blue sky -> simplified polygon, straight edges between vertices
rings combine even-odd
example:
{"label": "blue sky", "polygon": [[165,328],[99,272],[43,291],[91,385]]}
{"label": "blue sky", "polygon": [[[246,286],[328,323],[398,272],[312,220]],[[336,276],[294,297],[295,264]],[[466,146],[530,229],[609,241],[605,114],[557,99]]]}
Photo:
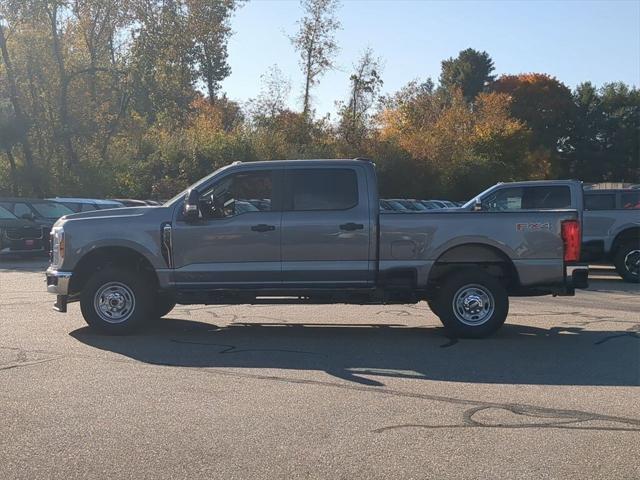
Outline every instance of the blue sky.
{"label": "blue sky", "polygon": [[[383,77],[385,93],[396,91],[412,79],[438,78],[441,61],[468,47],[487,51],[493,58],[497,74],[531,72],[541,72],[551,74],[572,88],[583,81],[589,80],[599,86],[607,82],[620,80],[636,86],[640,85],[640,1],[491,1],[343,0],[338,14],[343,28],[336,36],[341,49],[336,59],[338,69],[326,74],[313,92],[315,109],[319,115],[335,111],[334,101],[347,97],[348,78],[352,65],[366,47],[371,47],[384,63]],[[299,108],[303,79],[298,64],[298,57],[287,37],[296,31],[296,21],[303,15],[298,0],[251,0],[237,12],[232,23],[234,34],[229,43],[229,57],[232,73],[223,83],[223,89],[231,99],[243,101],[256,96],[260,89],[260,75],[276,63],[292,83],[290,106]]]}

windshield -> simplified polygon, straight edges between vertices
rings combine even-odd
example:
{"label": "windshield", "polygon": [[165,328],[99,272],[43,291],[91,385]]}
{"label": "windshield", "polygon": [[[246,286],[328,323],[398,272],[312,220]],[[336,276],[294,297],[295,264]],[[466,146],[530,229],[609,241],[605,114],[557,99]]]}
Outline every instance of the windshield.
{"label": "windshield", "polygon": [[9,211],[3,207],[0,206],[0,219],[15,219],[18,218]]}
{"label": "windshield", "polygon": [[67,207],[59,203],[53,202],[43,202],[41,203],[33,203],[32,205],[35,210],[43,217],[49,219],[57,219],[63,216],[75,213]]}
{"label": "windshield", "polygon": [[187,191],[194,188],[198,189],[197,188],[209,180],[223,170],[227,168],[233,164],[229,164],[216,170],[212,173],[205,177],[204,177],[188,187],[164,203],[163,206],[169,206],[185,196]]}

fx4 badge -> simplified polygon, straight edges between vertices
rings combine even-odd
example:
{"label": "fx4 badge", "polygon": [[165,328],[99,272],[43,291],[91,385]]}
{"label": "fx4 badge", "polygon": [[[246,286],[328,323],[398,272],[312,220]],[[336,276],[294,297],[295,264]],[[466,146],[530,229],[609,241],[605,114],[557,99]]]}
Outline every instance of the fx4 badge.
{"label": "fx4 badge", "polygon": [[547,222],[548,223],[516,223],[516,231],[530,231],[549,230],[551,225]]}

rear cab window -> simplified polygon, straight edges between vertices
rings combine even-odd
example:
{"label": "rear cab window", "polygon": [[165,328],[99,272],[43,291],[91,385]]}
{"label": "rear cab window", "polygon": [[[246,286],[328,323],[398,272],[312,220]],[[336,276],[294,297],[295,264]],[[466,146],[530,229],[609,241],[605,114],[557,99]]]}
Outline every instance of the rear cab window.
{"label": "rear cab window", "polygon": [[584,194],[585,210],[595,211],[600,210],[612,210],[616,209],[616,198],[614,193],[606,194]]}
{"label": "rear cab window", "polygon": [[626,192],[621,194],[621,209],[640,209],[640,191],[635,192]]}

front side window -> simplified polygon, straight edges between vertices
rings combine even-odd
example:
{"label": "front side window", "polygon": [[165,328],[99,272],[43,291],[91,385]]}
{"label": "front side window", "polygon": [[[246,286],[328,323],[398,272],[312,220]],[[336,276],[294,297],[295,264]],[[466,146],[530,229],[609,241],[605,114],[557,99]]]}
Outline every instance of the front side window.
{"label": "front side window", "polygon": [[537,186],[535,187],[515,187],[500,189],[490,194],[482,200],[482,204],[483,210],[492,211],[535,210],[571,208],[571,196],[569,186]]}
{"label": "front side window", "polygon": [[271,206],[273,194],[273,188],[272,171],[255,171],[238,173],[227,176],[209,188],[200,198],[200,209],[204,218],[227,218],[250,212],[271,211]]}
{"label": "front side window", "polygon": [[586,194],[584,197],[585,206],[585,210],[615,210],[615,194]]}
{"label": "front side window", "polygon": [[636,192],[623,193],[621,196],[621,205],[623,209],[640,209],[640,191]]}
{"label": "front side window", "polygon": [[309,169],[292,170],[288,172],[288,177],[290,192],[290,210],[297,211],[345,210],[355,207],[358,203],[358,190],[356,173],[351,169]]}

